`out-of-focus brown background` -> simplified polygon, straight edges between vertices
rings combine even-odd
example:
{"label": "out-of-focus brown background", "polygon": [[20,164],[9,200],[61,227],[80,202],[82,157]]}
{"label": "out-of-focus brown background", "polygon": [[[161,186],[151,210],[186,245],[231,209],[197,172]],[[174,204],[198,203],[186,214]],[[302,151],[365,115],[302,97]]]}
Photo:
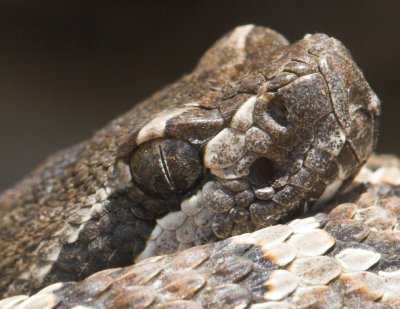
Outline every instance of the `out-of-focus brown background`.
{"label": "out-of-focus brown background", "polygon": [[52,152],[91,136],[94,131],[156,90],[191,70],[199,57],[218,37],[235,26],[248,23],[254,23],[271,27],[287,36],[292,41],[299,39],[306,33],[323,32],[341,39],[349,49],[383,102],[383,113],[378,151],[400,154],[400,143],[397,138],[400,131],[399,97],[400,85],[400,1],[377,0],[341,1],[276,0],[270,1],[214,1],[147,1],[25,0],[1,0],[0,8],[0,190],[11,185]]}

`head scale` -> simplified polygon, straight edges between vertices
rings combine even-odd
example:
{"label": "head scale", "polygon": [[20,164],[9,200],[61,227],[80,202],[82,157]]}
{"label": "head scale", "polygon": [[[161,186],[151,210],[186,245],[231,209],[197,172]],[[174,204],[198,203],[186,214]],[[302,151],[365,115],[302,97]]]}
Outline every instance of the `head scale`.
{"label": "head scale", "polygon": [[[170,107],[161,110],[130,136],[128,151],[124,150],[122,158],[128,164],[132,180],[132,195],[142,200],[145,208],[158,212],[156,228],[150,237],[153,244],[140,258],[181,248],[239,234],[288,220],[303,211],[305,204],[328,199],[362,167],[375,146],[380,103],[346,49],[339,41],[322,34],[308,35],[290,46],[278,34],[264,28],[246,26],[238,28],[218,42],[202,59],[194,72],[186,78],[186,86],[190,84],[189,94]],[[269,38],[265,54],[255,51]],[[271,36],[278,43],[272,49]],[[215,63],[223,64],[215,67]]]}

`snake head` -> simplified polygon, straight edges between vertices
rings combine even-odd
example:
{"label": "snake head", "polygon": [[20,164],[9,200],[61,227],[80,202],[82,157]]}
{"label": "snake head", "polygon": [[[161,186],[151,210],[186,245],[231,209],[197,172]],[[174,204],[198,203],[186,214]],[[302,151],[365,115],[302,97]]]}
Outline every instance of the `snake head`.
{"label": "snake head", "polygon": [[[128,150],[124,152],[132,180],[132,190],[135,200],[142,200],[145,208],[159,211],[157,222],[145,251],[139,258],[167,252],[239,234],[288,220],[303,212],[306,205],[327,200],[362,167],[375,146],[380,103],[342,43],[323,34],[307,35],[301,40],[290,45],[279,35],[266,28],[245,26],[236,29],[222,39],[206,53],[193,73],[187,76],[166,93],[153,97],[154,102],[166,107],[149,116],[147,121],[131,134]],[[171,95],[175,89],[180,95]]]}
{"label": "snake head", "polygon": [[322,34],[310,35],[291,45],[283,36],[267,28],[246,25],[235,29],[221,39],[205,53],[192,73],[158,92],[100,130],[89,140],[53,155],[14,188],[0,195],[0,207],[5,211],[0,224],[0,256],[5,262],[0,280],[0,295],[6,286],[8,293],[30,293],[51,282],[79,280],[101,269],[129,265],[134,260],[173,252],[289,220],[302,213],[307,205],[326,200],[351,179],[366,161],[376,142],[379,101],[346,49],[339,41]]}

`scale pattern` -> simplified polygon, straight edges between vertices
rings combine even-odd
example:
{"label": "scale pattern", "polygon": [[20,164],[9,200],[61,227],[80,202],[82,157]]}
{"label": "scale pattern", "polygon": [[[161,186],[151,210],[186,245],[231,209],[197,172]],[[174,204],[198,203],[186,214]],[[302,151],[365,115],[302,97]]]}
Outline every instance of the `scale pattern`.
{"label": "scale pattern", "polygon": [[335,202],[325,205],[323,209],[333,209],[328,213],[320,213],[292,221],[286,225],[276,225],[251,233],[233,237],[216,243],[195,247],[175,254],[150,258],[130,267],[106,270],[95,274],[80,282],[57,283],[44,289],[31,297],[17,296],[0,301],[1,308],[151,308],[333,308],[400,308],[400,227],[400,161],[394,157],[384,156],[370,158],[368,166],[364,167],[348,189],[336,197]]}
{"label": "scale pattern", "polygon": [[[92,138],[52,156],[14,187],[0,194],[0,298],[23,294],[32,295],[50,285],[46,290],[22,302],[19,306],[73,306],[84,302],[86,306],[156,306],[170,303],[172,307],[194,303],[212,307],[224,304],[240,307],[263,301],[286,301],[295,305],[294,295],[309,285],[314,287],[339,282],[334,290],[307,290],[308,295],[343,293],[340,287],[357,278],[342,274],[344,270],[370,271],[377,265],[398,265],[383,255],[393,248],[394,236],[385,242],[385,236],[375,232],[396,225],[394,217],[372,202],[365,207],[354,197],[345,196],[345,202],[357,202],[351,206],[338,206],[331,215],[321,214],[286,225],[280,225],[296,218],[311,206],[329,206],[325,203],[334,196],[335,203],[367,160],[376,145],[380,102],[347,50],[340,41],[323,34],[307,35],[292,45],[280,34],[268,28],[246,25],[234,29],[219,40],[205,53],[194,70],[137,105],[94,134]],[[370,180],[362,181],[368,192],[375,186],[380,199],[390,193],[381,191],[378,169]],[[392,270],[385,267],[376,272],[381,277]],[[306,271],[314,266],[322,267],[323,273]],[[3,302],[3,306],[12,306],[12,298]],[[353,269],[355,259],[361,264]],[[380,246],[375,253],[374,242]]]}

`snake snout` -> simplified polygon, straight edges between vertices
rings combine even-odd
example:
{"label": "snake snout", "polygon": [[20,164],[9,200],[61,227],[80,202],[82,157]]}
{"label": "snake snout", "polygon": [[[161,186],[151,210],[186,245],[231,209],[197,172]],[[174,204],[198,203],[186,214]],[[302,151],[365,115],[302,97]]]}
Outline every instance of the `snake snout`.
{"label": "snake snout", "polygon": [[337,120],[347,138],[347,142],[351,147],[360,162],[365,162],[368,157],[375,147],[378,128],[378,118],[380,114],[380,101],[366,80],[362,72],[355,63],[347,50],[340,41],[330,38],[330,44],[332,48],[321,53],[319,64],[319,68],[328,86],[334,113]]}

